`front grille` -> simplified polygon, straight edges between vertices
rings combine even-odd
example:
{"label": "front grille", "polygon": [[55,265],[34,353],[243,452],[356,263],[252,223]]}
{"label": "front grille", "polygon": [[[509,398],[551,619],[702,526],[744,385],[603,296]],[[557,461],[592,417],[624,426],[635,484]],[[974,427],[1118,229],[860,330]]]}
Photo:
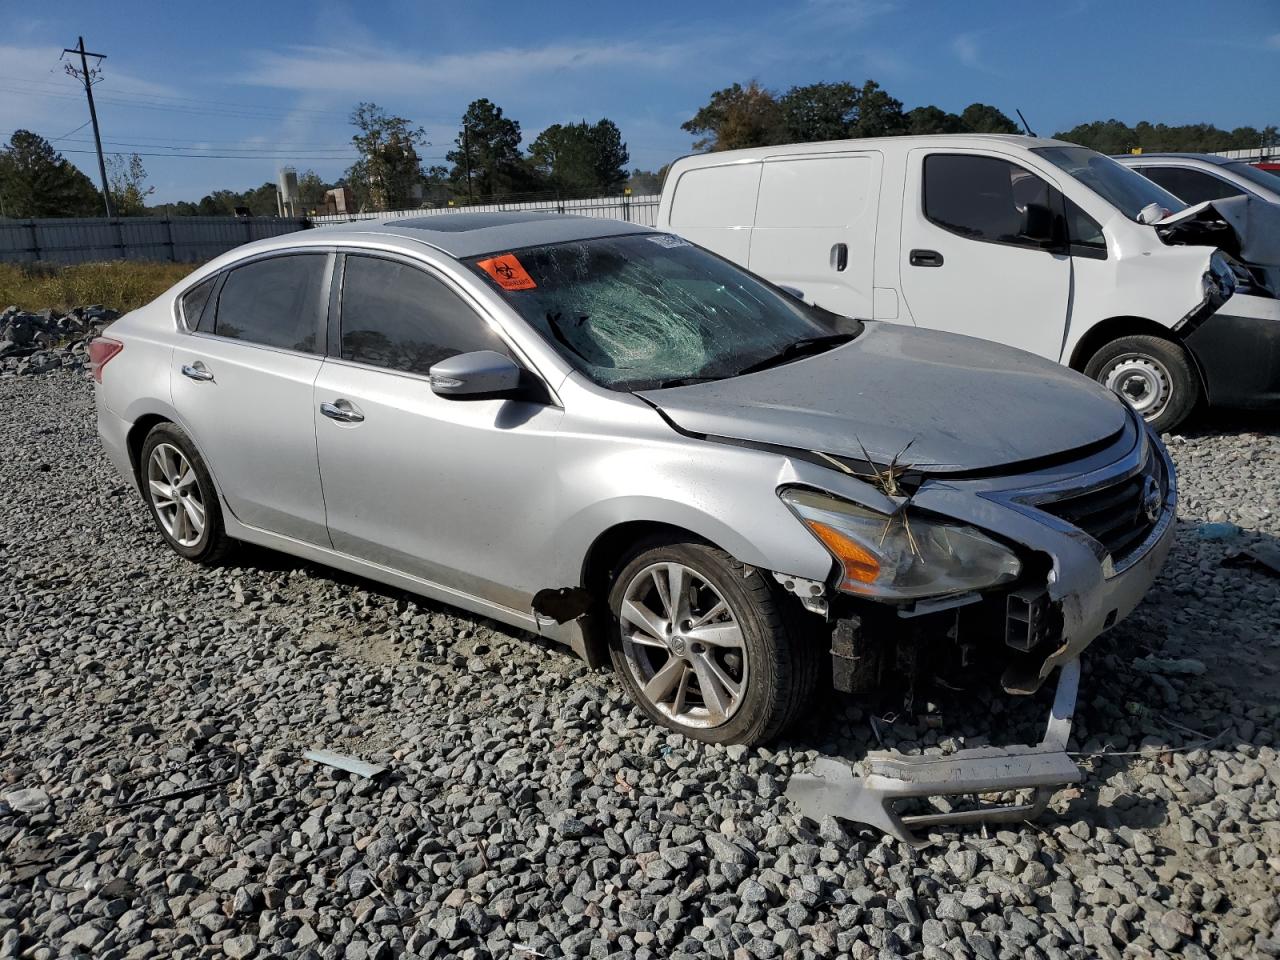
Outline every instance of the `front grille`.
{"label": "front grille", "polygon": [[1161,470],[1159,457],[1153,450],[1142,472],[1120,481],[1084,492],[1037,504],[1038,508],[1078,528],[1100,543],[1116,564],[1120,564],[1132,551],[1143,543],[1157,523],[1164,501],[1167,487]]}

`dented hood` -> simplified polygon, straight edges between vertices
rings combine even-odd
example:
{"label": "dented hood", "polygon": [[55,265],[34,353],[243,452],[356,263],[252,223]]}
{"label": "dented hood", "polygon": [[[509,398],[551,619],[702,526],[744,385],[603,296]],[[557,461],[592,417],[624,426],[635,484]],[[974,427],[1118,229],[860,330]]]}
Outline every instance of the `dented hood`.
{"label": "dented hood", "polygon": [[1121,401],[1103,387],[1063,366],[1012,348],[973,338],[879,322],[868,322],[858,338],[834,350],[755,373],[707,383],[640,392],[682,432],[816,451],[861,460],[863,445],[874,462],[886,463],[911,442],[903,462],[934,472],[983,470],[1062,453],[1110,438],[1123,428],[1127,414]]}

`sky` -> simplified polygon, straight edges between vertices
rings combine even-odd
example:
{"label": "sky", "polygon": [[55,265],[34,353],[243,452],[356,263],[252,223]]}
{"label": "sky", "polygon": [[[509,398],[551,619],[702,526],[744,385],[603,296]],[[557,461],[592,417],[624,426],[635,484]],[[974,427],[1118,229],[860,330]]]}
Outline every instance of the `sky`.
{"label": "sky", "polygon": [[1095,119],[1262,127],[1280,120],[1280,0],[1162,0],[1155,2],[982,0],[682,0],[611,5],[603,2],[375,2],[223,0],[207,4],[0,1],[0,140],[25,127],[42,135],[98,182],[84,91],[62,71],[61,52],[83,34],[88,49],[106,55],[95,91],[105,150],[142,155],[156,203],[198,199],[217,188],[247,189],[273,179],[285,163],[335,180],[354,159],[348,118],[355,103],[369,100],[422,126],[431,145],[422,151],[428,163],[443,162],[469,101],[487,96],[521,124],[526,146],[546,125],[607,117],[619,125],[635,167],[653,170],[690,150],[693,138],[679,128],[719,88],[753,79],[774,90],[820,81],[875,79],[908,108],[929,103],[957,112],[973,101],[993,104],[1011,116],[1018,107],[1042,136]]}

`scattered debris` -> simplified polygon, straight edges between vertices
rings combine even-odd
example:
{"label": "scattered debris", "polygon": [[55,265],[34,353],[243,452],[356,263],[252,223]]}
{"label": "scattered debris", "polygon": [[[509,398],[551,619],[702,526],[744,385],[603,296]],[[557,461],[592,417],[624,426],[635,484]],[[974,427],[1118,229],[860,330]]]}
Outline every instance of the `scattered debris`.
{"label": "scattered debris", "polygon": [[370,779],[374,778],[386,771],[385,767],[372,765],[357,758],[329,751],[312,749],[307,751],[303,754],[304,758],[320,764],[342,770],[363,778]]}
{"label": "scattered debris", "polygon": [[1163,658],[1152,655],[1133,661],[1134,668],[1146,673],[1157,673],[1188,676],[1200,676],[1206,672],[1206,666],[1202,661],[1191,658]]}
{"label": "scattered debris", "polygon": [[0,800],[16,811],[29,814],[35,814],[43,812],[51,806],[51,800],[48,794],[42,789],[34,787],[11,790],[0,795]]}
{"label": "scattered debris", "polygon": [[1221,541],[1233,539],[1242,532],[1242,528],[1232,522],[1208,522],[1200,524],[1197,528],[1197,535],[1199,539],[1207,541]]}
{"label": "scattered debris", "polygon": [[[144,805],[160,804],[197,795],[231,783],[239,779],[242,772],[242,758],[239,753],[227,748],[218,748],[186,765],[187,770],[193,769],[206,772],[205,778],[194,784],[164,793],[127,796],[127,785],[123,784],[118,788],[115,801],[112,805],[115,809],[127,809]],[[181,768],[172,768],[163,772],[167,783],[169,776]],[[215,773],[223,764],[230,768],[224,773]]]}
{"label": "scattered debris", "polygon": [[1237,553],[1230,554],[1222,560],[1221,565],[1225,567],[1253,567],[1274,575],[1280,575],[1280,547],[1266,543],[1259,543],[1248,547]]}

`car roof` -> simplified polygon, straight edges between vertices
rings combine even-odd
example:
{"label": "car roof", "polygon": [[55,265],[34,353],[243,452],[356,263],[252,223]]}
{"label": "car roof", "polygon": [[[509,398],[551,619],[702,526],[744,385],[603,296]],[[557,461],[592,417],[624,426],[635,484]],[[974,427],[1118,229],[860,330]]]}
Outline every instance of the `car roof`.
{"label": "car roof", "polygon": [[333,241],[379,238],[411,240],[426,244],[456,259],[534,246],[634,233],[656,232],[646,226],[610,219],[526,210],[524,211],[439,213],[349,224],[319,226],[313,235]]}
{"label": "car roof", "polygon": [[1225,165],[1242,162],[1239,158],[1231,158],[1210,154],[1186,152],[1145,152],[1141,154],[1128,154],[1116,155],[1114,159],[1136,162],[1151,158],[1164,159],[1183,159],[1203,161],[1215,165]]}
{"label": "car roof", "polygon": [[790,155],[894,149],[939,148],[977,146],[1010,146],[1022,148],[1051,147],[1079,147],[1066,141],[1015,134],[928,134],[865,138],[785,144],[687,155],[674,162],[684,169],[706,166],[717,166],[738,161],[785,157]]}

